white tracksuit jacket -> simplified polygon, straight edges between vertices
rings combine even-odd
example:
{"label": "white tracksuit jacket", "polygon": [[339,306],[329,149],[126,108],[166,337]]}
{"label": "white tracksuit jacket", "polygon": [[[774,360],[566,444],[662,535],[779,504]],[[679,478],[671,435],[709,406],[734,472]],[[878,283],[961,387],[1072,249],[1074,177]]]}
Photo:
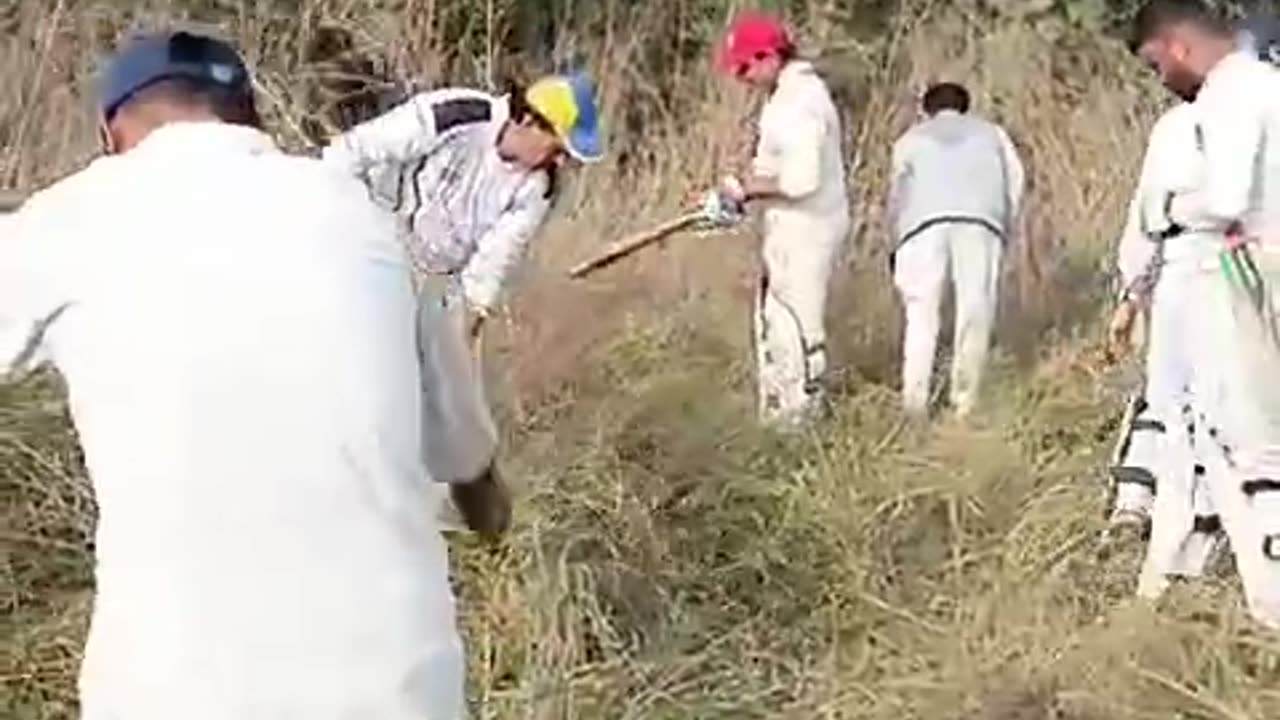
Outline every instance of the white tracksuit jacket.
{"label": "white tracksuit jacket", "polygon": [[[1211,483],[1212,499],[1230,539],[1252,614],[1260,621],[1280,629],[1280,473],[1280,411],[1275,380],[1280,373],[1280,358],[1249,338],[1249,323],[1234,313],[1231,286],[1219,266],[1217,255],[1224,246],[1224,231],[1233,223],[1240,223],[1254,243],[1252,250],[1260,265],[1269,266],[1270,308],[1280,303],[1275,293],[1280,282],[1276,253],[1280,246],[1280,141],[1280,71],[1244,52],[1225,57],[1208,75],[1193,105],[1199,130],[1204,176],[1201,192],[1175,199],[1169,212],[1174,221],[1193,230],[1189,237],[1196,269],[1192,276],[1188,350],[1193,368],[1192,396],[1216,452],[1210,458],[1225,479]],[[1158,511],[1153,524],[1153,544],[1161,531]],[[1174,521],[1176,528],[1185,527],[1185,521]]]}
{"label": "white tracksuit jacket", "polygon": [[952,370],[951,401],[959,413],[967,414],[975,404],[995,317],[1002,252],[1014,234],[1025,185],[1024,168],[1009,137],[1001,127],[977,117],[947,109],[913,126],[894,143],[888,213],[894,243],[892,263],[895,284],[902,296],[906,318],[903,370],[903,401],[906,409],[917,414],[926,410],[940,324],[941,301],[949,274],[956,288],[955,357]]}
{"label": "white tracksuit jacket", "polygon": [[758,142],[753,163],[754,175],[776,178],[784,198],[768,202],[764,211],[763,276],[755,304],[754,321],[757,349],[759,410],[762,421],[795,425],[816,410],[822,393],[820,382],[826,368],[824,314],[830,278],[838,253],[848,234],[850,222],[839,116],[824,82],[808,62],[791,61],[782,70],[778,83],[762,110],[758,127]]}
{"label": "white tracksuit jacket", "polygon": [[79,683],[85,720],[337,720],[360,717],[412,720],[457,720],[463,716],[463,663],[443,537],[426,509],[430,484],[421,464],[415,302],[407,260],[391,219],[368,201],[357,182],[337,176],[314,159],[286,156],[260,131],[210,122],[166,125],[124,155],[103,158],[28,200],[0,240],[0,357],[6,370],[48,360],[62,374],[100,512],[96,531],[95,600]]}
{"label": "white tracksuit jacket", "polygon": [[1192,364],[1187,342],[1191,285],[1196,266],[1194,255],[1195,234],[1182,231],[1168,213],[1176,199],[1199,193],[1203,186],[1203,163],[1197,139],[1196,116],[1193,106],[1183,102],[1166,111],[1153,125],[1117,252],[1117,267],[1124,287],[1145,297],[1150,317],[1142,412],[1138,414],[1115,474],[1117,478],[1116,508],[1144,513],[1177,514],[1179,527],[1176,537],[1164,531],[1174,525],[1163,520],[1157,539],[1149,544],[1142,588],[1164,584],[1168,576],[1199,576],[1216,539],[1206,471],[1213,464],[1203,461],[1203,448],[1193,442]]}
{"label": "white tracksuit jacket", "polygon": [[323,150],[323,160],[363,180],[381,205],[395,212],[401,220],[416,268],[425,273],[452,276],[459,285],[471,310],[485,313],[492,308],[550,209],[549,176],[544,171],[529,172],[503,160],[495,150],[499,135],[509,116],[509,99],[467,89],[450,88],[421,93],[385,114],[364,123],[339,136]]}

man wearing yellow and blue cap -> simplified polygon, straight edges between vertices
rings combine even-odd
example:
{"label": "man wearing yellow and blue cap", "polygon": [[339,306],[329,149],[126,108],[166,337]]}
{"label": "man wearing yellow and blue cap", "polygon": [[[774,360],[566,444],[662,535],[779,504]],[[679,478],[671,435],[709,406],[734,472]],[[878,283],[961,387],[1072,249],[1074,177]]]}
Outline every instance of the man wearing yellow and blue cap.
{"label": "man wearing yellow and blue cap", "polygon": [[[425,435],[424,454],[437,474],[470,471],[460,460],[496,451],[497,438],[473,353],[483,322],[547,214],[556,189],[556,174],[567,158],[582,162],[594,162],[603,154],[591,81],[583,74],[546,76],[528,87],[497,96],[471,89],[449,88],[420,93],[384,115],[365,122],[333,140],[323,151],[324,159],[344,173],[360,179],[378,204],[395,215],[418,278],[421,314],[441,316],[454,332],[447,335],[422,334],[420,351],[423,365],[441,367],[449,375],[466,374],[469,381],[446,388],[423,387],[424,424],[475,428],[467,436],[477,440],[473,447],[462,447],[443,434]],[[495,473],[490,483],[455,485],[454,502],[461,502],[458,488],[474,488],[476,506],[496,508],[509,502]]]}
{"label": "man wearing yellow and blue cap", "polygon": [[[105,157],[30,198],[10,221],[0,242],[0,375],[48,361],[62,375],[99,511],[95,537],[95,601],[80,676],[80,713],[85,720],[246,720],[374,718],[389,720],[458,720],[464,716],[464,664],[441,529],[423,509],[434,487],[422,463],[420,377],[435,366],[418,367],[418,302],[395,221],[368,199],[358,181],[333,172],[317,159],[285,155],[258,126],[249,75],[234,49],[215,40],[182,32],[134,39],[109,61],[103,74],[100,105]],[[445,388],[467,381],[444,376],[429,383]]]}
{"label": "man wearing yellow and blue cap", "polygon": [[602,146],[591,80],[580,74],[546,76],[527,87],[498,96],[471,89],[449,88],[421,93],[386,114],[358,126],[333,140],[324,151],[323,158],[366,182],[376,200],[400,218],[411,254],[421,274],[445,279],[454,302],[464,299],[472,317],[466,328],[473,338],[546,215],[555,192],[556,174],[566,158],[589,163],[601,158]]}

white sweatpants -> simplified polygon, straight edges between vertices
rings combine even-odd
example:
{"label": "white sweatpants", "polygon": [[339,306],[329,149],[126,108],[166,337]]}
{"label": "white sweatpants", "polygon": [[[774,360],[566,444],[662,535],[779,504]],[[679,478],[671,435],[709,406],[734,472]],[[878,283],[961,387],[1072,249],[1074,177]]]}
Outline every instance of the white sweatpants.
{"label": "white sweatpants", "polygon": [[902,376],[904,409],[916,415],[927,412],[941,317],[941,306],[948,276],[955,283],[954,357],[952,367],[950,391],[952,405],[961,416],[971,412],[977,399],[990,342],[997,304],[1002,251],[1002,239],[984,225],[965,222],[944,222],[928,227],[899,247],[894,255],[894,282],[902,297],[906,319]]}
{"label": "white sweatpants", "polygon": [[795,427],[810,417],[820,408],[823,396],[822,380],[827,364],[824,314],[830,281],[837,254],[847,235],[849,224],[847,216],[815,217],[803,213],[775,211],[766,215],[762,253],[764,268],[753,308],[753,324],[757,357],[759,417],[763,423]]}
{"label": "white sweatpants", "polygon": [[433,481],[431,489],[437,522],[443,531],[463,531],[466,525],[450,496],[448,483],[472,480],[494,460],[499,436],[485,394],[479,360],[473,354],[467,331],[467,308],[460,283],[454,277],[436,277],[425,278],[419,290],[419,350],[422,367],[423,446],[424,463]]}
{"label": "white sweatpants", "polygon": [[[1192,396],[1198,412],[1197,433],[1206,447],[1209,490],[1234,554],[1251,614],[1262,623],[1280,630],[1280,481],[1280,431],[1265,398],[1276,391],[1272,380],[1246,366],[1263,354],[1242,341],[1242,330],[1233,323],[1229,286],[1219,269],[1211,265],[1196,270],[1190,283],[1190,332],[1186,338],[1193,367]],[[1185,539],[1192,532],[1194,509],[1186,501],[1164,508],[1163,487],[1158,495],[1152,530],[1152,553]],[[1163,589],[1156,568],[1145,567],[1139,592],[1154,597]],[[1273,377],[1280,377],[1280,367],[1275,367]]]}

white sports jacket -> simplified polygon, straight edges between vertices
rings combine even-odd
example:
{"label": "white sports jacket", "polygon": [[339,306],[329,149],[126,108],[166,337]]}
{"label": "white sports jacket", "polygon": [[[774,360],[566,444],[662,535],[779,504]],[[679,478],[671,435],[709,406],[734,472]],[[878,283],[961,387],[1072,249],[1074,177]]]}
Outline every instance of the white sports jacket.
{"label": "white sports jacket", "polygon": [[416,267],[430,274],[459,275],[467,302],[481,313],[491,308],[546,215],[550,205],[547,173],[528,172],[500,158],[495,150],[498,137],[509,116],[509,100],[473,90],[452,88],[421,93],[384,115],[359,125],[333,140],[323,151],[323,159],[364,181],[377,201],[399,217]]}

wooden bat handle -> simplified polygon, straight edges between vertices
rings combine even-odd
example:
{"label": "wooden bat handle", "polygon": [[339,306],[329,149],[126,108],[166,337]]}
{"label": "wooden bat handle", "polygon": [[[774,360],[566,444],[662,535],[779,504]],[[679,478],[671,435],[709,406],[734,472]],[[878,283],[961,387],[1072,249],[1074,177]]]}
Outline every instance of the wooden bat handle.
{"label": "wooden bat handle", "polygon": [[693,225],[703,219],[703,213],[695,211],[682,215],[649,230],[628,237],[610,244],[600,255],[582,262],[570,269],[569,276],[575,279],[581,278],[593,271],[610,264],[664,238],[673,233]]}

